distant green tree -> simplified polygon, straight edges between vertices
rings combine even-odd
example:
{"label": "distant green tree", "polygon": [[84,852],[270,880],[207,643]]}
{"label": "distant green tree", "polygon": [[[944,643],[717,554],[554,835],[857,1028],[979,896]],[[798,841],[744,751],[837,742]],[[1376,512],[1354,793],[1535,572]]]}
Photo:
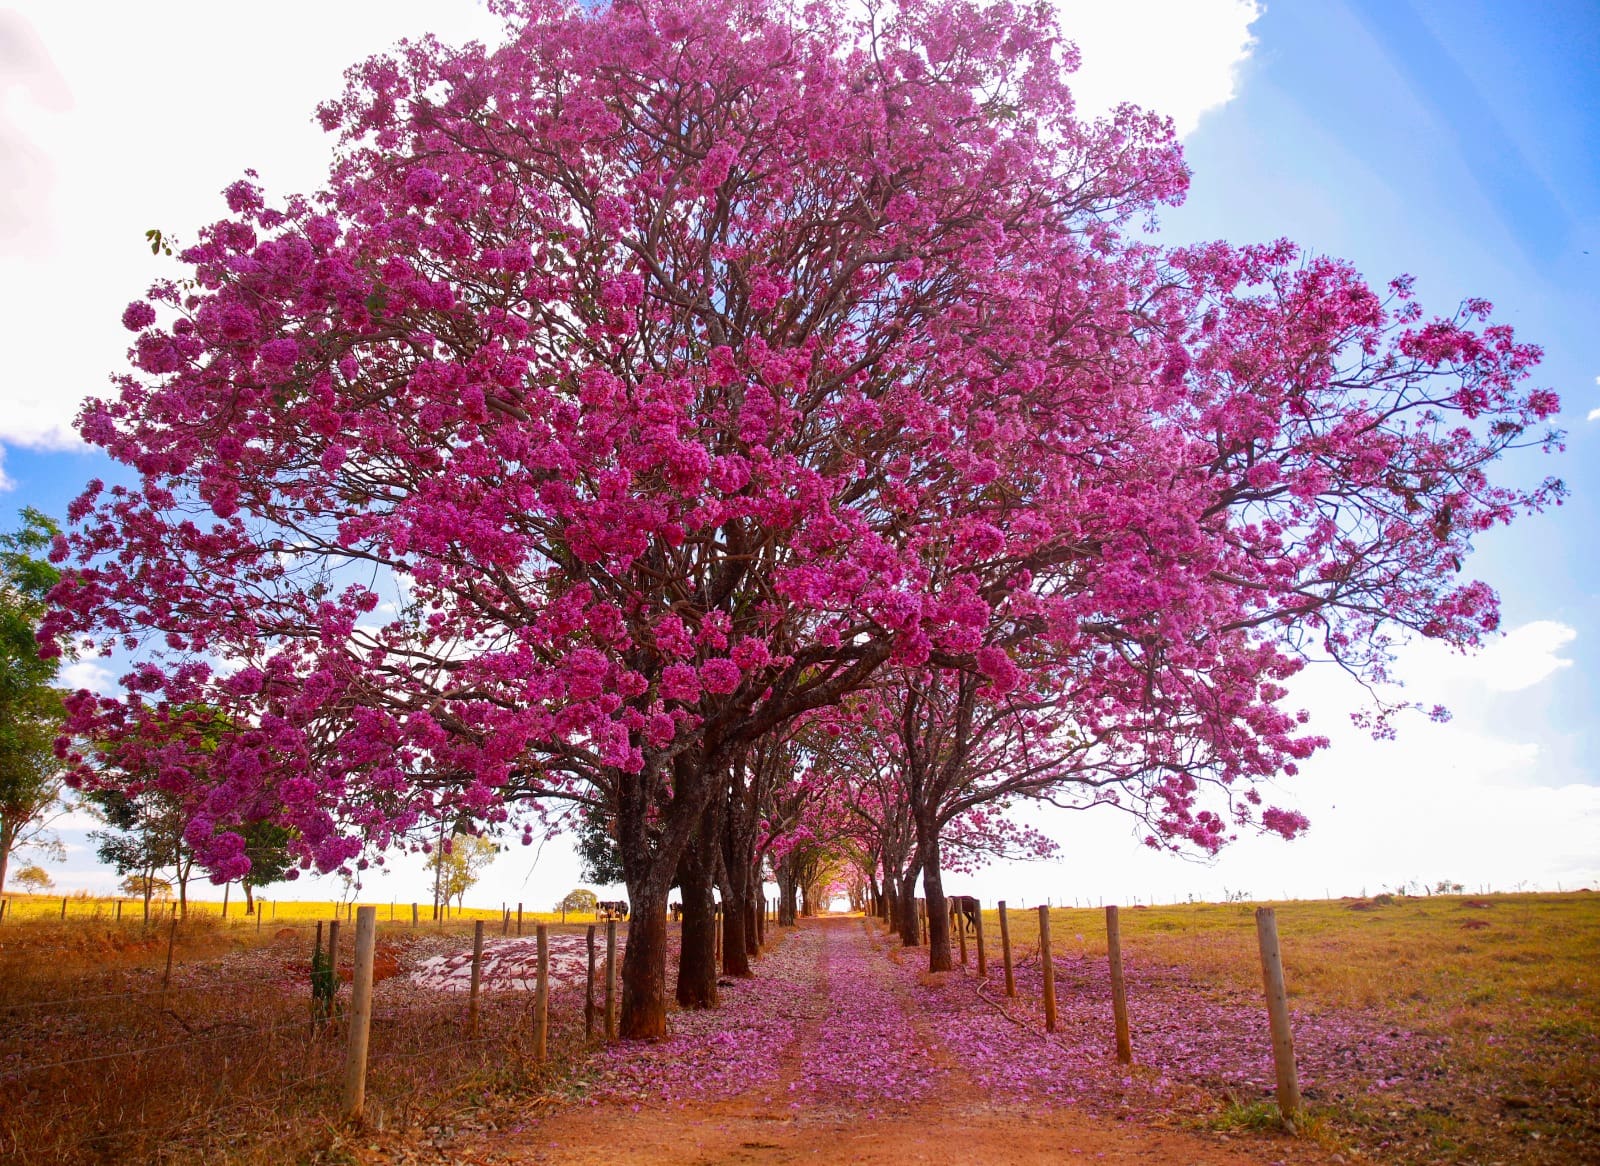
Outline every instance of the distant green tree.
{"label": "distant green tree", "polygon": [[247,901],[247,916],[255,911],[255,890],[284,880],[295,865],[288,848],[295,836],[293,831],[269,821],[263,820],[246,824],[240,831],[245,841],[245,852],[251,863],[251,871],[242,881]]}
{"label": "distant green tree", "polygon": [[[193,873],[195,856],[184,834],[190,816],[180,797],[153,786],[132,795],[111,788],[91,791],[85,795],[85,802],[108,827],[90,833],[100,860],[145,888],[144,907],[148,917],[150,897],[158,880],[177,886],[180,916],[186,917],[187,885]],[[163,872],[170,872],[170,879],[160,877]]]}
{"label": "distant green tree", "polygon": [[611,832],[611,822],[605,817],[596,813],[582,818],[576,833],[575,848],[581,863],[581,875],[586,881],[603,885],[626,883],[619,847]]}
{"label": "distant green tree", "polygon": [[62,776],[53,748],[63,718],[62,695],[54,686],[60,658],[41,659],[36,633],[50,591],[60,578],[45,554],[59,530],[52,519],[28,507],[21,512],[22,528],[0,535],[0,892],[4,889],[10,857],[24,846],[42,847],[49,853],[59,853],[59,841],[47,830],[54,811],[62,808]]}
{"label": "distant green tree", "polygon": [[579,888],[571,891],[561,900],[556,904],[556,910],[566,913],[575,913],[579,914],[594,913],[597,909],[598,899],[596,893],[586,888]]}
{"label": "distant green tree", "polygon": [[118,888],[124,895],[143,899],[147,901],[153,898],[159,900],[167,900],[173,898],[173,889],[171,883],[163,878],[138,874],[130,874],[119,881]]}

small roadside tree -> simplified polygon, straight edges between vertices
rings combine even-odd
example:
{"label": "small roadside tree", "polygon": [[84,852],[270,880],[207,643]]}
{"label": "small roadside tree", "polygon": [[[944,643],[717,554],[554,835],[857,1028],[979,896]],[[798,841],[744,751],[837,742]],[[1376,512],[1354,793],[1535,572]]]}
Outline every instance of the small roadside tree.
{"label": "small roadside tree", "polygon": [[502,847],[488,836],[455,833],[444,848],[437,848],[427,857],[427,869],[434,871],[443,902],[456,901],[458,911],[463,907],[465,893],[479,880],[483,871],[499,853]]}
{"label": "small roadside tree", "polygon": [[142,874],[129,874],[118,883],[118,889],[125,895],[146,900],[167,900],[173,898],[173,889],[171,883],[163,878]]}
{"label": "small roadside tree", "polygon": [[297,872],[290,848],[294,838],[293,831],[270,819],[259,819],[242,825],[240,832],[244,842],[244,852],[250,863],[250,870],[241,880],[247,901],[246,915],[253,914],[256,908],[255,893],[258,889],[293,877]]}
{"label": "small roadside tree", "polygon": [[43,867],[36,864],[30,864],[22,867],[17,873],[14,880],[17,885],[25,889],[28,893],[41,894],[51,889],[54,885],[53,879]]}
{"label": "small roadside tree", "polygon": [[187,918],[187,886],[194,873],[196,855],[185,834],[192,815],[180,796],[158,788],[149,788],[129,795],[113,788],[90,791],[85,798],[87,806],[101,818],[107,828],[90,832],[89,839],[96,844],[96,856],[143,890],[144,917],[149,915],[150,900],[156,886],[162,883],[177,889],[180,918]]}

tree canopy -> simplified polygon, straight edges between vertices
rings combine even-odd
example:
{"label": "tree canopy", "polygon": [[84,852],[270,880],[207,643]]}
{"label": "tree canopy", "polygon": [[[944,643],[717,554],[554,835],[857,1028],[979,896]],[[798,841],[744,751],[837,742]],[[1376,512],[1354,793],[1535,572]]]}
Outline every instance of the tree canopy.
{"label": "tree canopy", "polygon": [[1055,742],[1059,782],[1138,812],[1153,842],[1213,849],[1241,826],[1297,834],[1305,820],[1257,793],[1325,743],[1279,702],[1310,651],[1381,679],[1396,630],[1472,646],[1498,619],[1491,589],[1458,575],[1474,535],[1560,496],[1558,482],[1521,489],[1492,482],[1487,467],[1508,448],[1545,442],[1556,395],[1524,385],[1538,354],[1474,300],[1442,318],[1425,315],[1404,278],[1375,291],[1348,265],[1280,243],[1161,248],[1137,226],[1183,194],[1189,177],[1168,121],[1127,106],[1093,122],[1073,115],[1070,48],[1046,6],[907,0],[888,14],[823,1],[796,11],[743,0],[658,0],[598,8],[531,0],[501,3],[508,36],[501,48],[419,41],[361,65],[318,116],[339,144],[325,191],[271,200],[253,177],[227,188],[228,213],[179,254],[190,280],[164,283],[126,309],[134,369],[80,420],[83,436],[138,473],[137,486],[92,486],[74,506],[49,634],[144,648],[124,699],[74,699],[77,731],[130,736],[153,710],[213,703],[237,726],[199,767],[167,754],[164,774],[193,787],[199,857],[226,878],[250,866],[236,823],[270,804],[307,861],[336,870],[459,813],[494,828],[535,803],[574,802],[612,823],[634,916],[624,965],[623,1032],[648,1037],[664,1029],[665,893],[674,880],[753,861],[755,836],[724,846],[755,754],[800,719],[888,678],[961,733],[990,718],[999,738],[957,740],[945,759],[999,743]]}

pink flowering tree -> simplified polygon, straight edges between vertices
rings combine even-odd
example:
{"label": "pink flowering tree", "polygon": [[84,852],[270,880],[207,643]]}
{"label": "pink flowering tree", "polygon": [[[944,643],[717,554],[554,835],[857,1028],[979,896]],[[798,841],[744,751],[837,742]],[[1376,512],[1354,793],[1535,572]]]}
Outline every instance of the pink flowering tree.
{"label": "pink flowering tree", "polygon": [[[1155,793],[1173,836],[1215,836],[1205,790],[1245,788],[1315,747],[1275,703],[1305,638],[1367,676],[1379,673],[1394,625],[1468,645],[1495,622],[1492,594],[1453,575],[1472,534],[1552,495],[1492,487],[1483,469],[1555,408],[1554,397],[1518,387],[1535,354],[1477,316],[1424,322],[1405,297],[1386,306],[1340,264],[1298,261],[1289,248],[1197,248],[1165,256],[1119,227],[1180,195],[1188,178],[1166,122],[1126,107],[1095,124],[1074,119],[1067,75],[1075,60],[1042,6],[910,0],[865,24],[825,1],[798,15],[745,0],[652,0],[590,12],[559,0],[506,0],[503,48],[416,43],[353,69],[348,91],[319,114],[340,143],[326,190],[271,203],[252,180],[228,188],[229,213],[180,254],[189,274],[128,307],[135,370],[81,416],[81,434],[138,473],[137,485],[85,493],[57,556],[70,562],[45,631],[141,650],[128,699],[171,708],[202,702],[243,726],[189,774],[209,818],[201,859],[223,879],[249,866],[230,824],[252,805],[276,804],[308,864],[340,870],[448,818],[508,830],[525,807],[575,799],[613,819],[635,915],[624,960],[622,1032],[648,1038],[665,1032],[666,892],[695,841],[737,758],[805,712],[834,704],[889,665],[976,673],[1003,690],[1027,636],[1079,678],[1081,730]],[[78,695],[74,731],[115,732],[118,702]],[[1169,708],[1182,711],[1205,754],[1164,732]]]}
{"label": "pink flowering tree", "polygon": [[[919,549],[973,498],[990,496],[982,526],[1025,506],[999,485],[993,453],[1026,418],[1075,417],[1071,369],[1099,358],[1076,320],[1132,329],[1117,222],[1181,191],[1186,176],[1164,123],[1131,110],[1092,126],[1073,120],[1055,32],[1041,11],[911,2],[869,31],[826,4],[809,7],[805,22],[736,0],[685,0],[599,10],[533,0],[503,6],[510,39],[497,51],[422,42],[354,69],[349,91],[320,114],[341,145],[326,191],[270,203],[253,181],[228,189],[229,212],[181,254],[191,273],[128,308],[136,370],[81,418],[83,436],[140,473],[136,487],[89,491],[74,508],[56,629],[143,648],[138,696],[171,703],[205,699],[260,728],[219,751],[205,798],[219,816],[270,786],[311,863],[333,870],[460,813],[496,828],[526,799],[593,798],[614,816],[635,917],[625,958],[622,1031],[643,1038],[664,1031],[665,893],[734,755],[804,710],[832,703],[891,659],[917,660],[984,617],[982,596],[931,582]],[[221,829],[203,858],[227,878],[247,861]],[[109,705],[83,696],[74,708],[84,728],[109,715]]]}

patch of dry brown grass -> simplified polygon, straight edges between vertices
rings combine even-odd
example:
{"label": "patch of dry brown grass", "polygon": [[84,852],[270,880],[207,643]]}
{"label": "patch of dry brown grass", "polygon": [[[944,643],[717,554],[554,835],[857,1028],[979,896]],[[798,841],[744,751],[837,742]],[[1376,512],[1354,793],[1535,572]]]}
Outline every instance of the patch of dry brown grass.
{"label": "patch of dry brown grass", "polygon": [[[0,1160],[28,1165],[106,1162],[219,1162],[249,1164],[320,1160],[342,1137],[338,1120],[346,1033],[340,1020],[314,1031],[309,1008],[310,928],[286,926],[257,932],[197,916],[178,929],[170,982],[163,988],[169,927],[85,921],[23,923],[0,932]],[[369,1128],[391,1130],[448,1119],[456,1123],[511,1093],[523,1098],[563,1072],[583,1048],[581,1006],[569,993],[553,992],[550,1061],[534,1065],[528,993],[485,993],[477,1039],[465,1032],[466,995],[422,992],[398,976],[376,988],[367,1088]],[[449,931],[380,927],[379,952],[397,968],[418,957],[470,945],[470,926]],[[352,927],[341,938],[344,965],[352,961]]]}
{"label": "patch of dry brown grass", "polygon": [[[1600,1162],[1600,894],[1582,893],[1407,897],[1274,904],[1289,993],[1294,1006],[1378,1018],[1400,1030],[1448,1042],[1448,1061],[1431,1067],[1442,1097],[1428,1110],[1405,1110],[1380,1093],[1332,1117],[1369,1141],[1390,1138],[1393,1160],[1471,1160],[1470,1145],[1494,1145],[1521,1161],[1526,1153],[1512,1151],[1562,1136],[1588,1142]],[[1262,992],[1253,903],[1122,908],[1119,919],[1125,963],[1178,969],[1193,987],[1197,1001],[1213,995]],[[1051,910],[1052,949],[1059,955],[1106,959],[1105,913],[1099,909]],[[1037,910],[1012,910],[1008,920],[1017,961],[1033,956],[1039,937]],[[998,966],[999,928],[996,911],[985,911],[985,938]],[[1396,1129],[1403,1110],[1409,1133]]]}

